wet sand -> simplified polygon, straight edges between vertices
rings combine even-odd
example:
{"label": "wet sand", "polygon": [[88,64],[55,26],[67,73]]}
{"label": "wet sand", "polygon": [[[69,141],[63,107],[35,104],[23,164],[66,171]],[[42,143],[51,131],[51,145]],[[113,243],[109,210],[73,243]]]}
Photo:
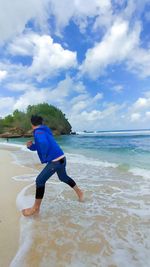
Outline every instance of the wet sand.
{"label": "wet sand", "polygon": [[0,164],[1,168],[0,189],[0,231],[1,235],[0,250],[0,266],[6,267],[9,266],[18,249],[19,243],[20,229],[20,225],[19,221],[22,214],[17,210],[16,205],[16,199],[17,195],[24,186],[28,185],[28,182],[18,182],[12,179],[12,177],[24,174],[32,173],[32,169],[17,165],[15,162],[10,152],[5,149],[0,149]]}

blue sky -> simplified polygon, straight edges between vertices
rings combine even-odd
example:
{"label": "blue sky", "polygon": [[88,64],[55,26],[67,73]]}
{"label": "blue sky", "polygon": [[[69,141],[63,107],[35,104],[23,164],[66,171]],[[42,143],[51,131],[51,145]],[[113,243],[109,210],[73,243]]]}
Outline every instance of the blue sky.
{"label": "blue sky", "polygon": [[1,27],[0,38],[0,117],[6,116],[16,109],[25,110],[28,105],[46,102],[60,108],[69,120],[74,130],[103,130],[126,129],[150,129],[150,123],[150,10],[150,0],[71,0],[27,0],[23,2],[19,0],[0,0],[0,23]]}

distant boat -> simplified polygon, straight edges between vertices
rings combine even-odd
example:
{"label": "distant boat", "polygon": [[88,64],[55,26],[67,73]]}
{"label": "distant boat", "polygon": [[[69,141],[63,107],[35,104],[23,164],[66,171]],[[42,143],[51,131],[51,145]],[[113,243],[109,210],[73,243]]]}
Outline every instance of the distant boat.
{"label": "distant boat", "polygon": [[82,132],[87,133],[95,133],[93,131],[89,131],[85,130]]}

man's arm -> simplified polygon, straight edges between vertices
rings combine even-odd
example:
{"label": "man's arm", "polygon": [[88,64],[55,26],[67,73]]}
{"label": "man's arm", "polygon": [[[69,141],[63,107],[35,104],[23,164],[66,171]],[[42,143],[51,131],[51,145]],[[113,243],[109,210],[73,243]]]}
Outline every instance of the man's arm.
{"label": "man's arm", "polygon": [[50,144],[49,144],[46,133],[41,131],[39,132],[37,131],[35,135],[35,143],[37,144],[38,150],[38,154],[40,155],[40,159],[42,163],[44,163],[47,157],[47,156],[49,153]]}
{"label": "man's arm", "polygon": [[36,151],[37,149],[35,143],[31,142],[33,141],[28,141],[27,144],[27,148],[32,151]]}

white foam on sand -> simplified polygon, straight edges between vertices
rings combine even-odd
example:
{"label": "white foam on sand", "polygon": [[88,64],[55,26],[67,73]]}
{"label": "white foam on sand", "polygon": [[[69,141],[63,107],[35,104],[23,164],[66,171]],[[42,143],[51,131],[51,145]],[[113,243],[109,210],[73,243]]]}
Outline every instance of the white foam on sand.
{"label": "white foam on sand", "polygon": [[21,144],[11,143],[0,142],[0,145],[6,147],[19,147],[17,148],[25,147],[25,146]]}
{"label": "white foam on sand", "polygon": [[31,175],[33,174],[26,174],[12,177],[12,179],[16,180],[17,181],[29,181],[30,182],[35,181],[37,176],[39,172],[36,172],[35,170],[35,174]]}
{"label": "white foam on sand", "polygon": [[24,187],[18,195],[16,199],[16,205],[19,211],[20,211],[25,208],[30,207],[33,205],[34,201],[34,197],[33,195],[29,195],[25,196],[27,195],[25,194],[27,190],[33,186],[35,186],[35,183],[33,183],[29,185],[25,187]]}
{"label": "white foam on sand", "polygon": [[20,234],[20,241],[19,250],[18,250],[16,255],[12,261],[10,265],[10,267],[27,267],[25,259],[28,252],[32,244],[32,231],[30,230],[33,222],[32,223],[32,218],[28,219],[22,217],[20,220],[21,229]]}
{"label": "white foam on sand", "polygon": [[[32,244],[32,232],[31,230],[33,221],[32,217],[28,218],[23,217],[23,215],[22,214],[20,221],[20,235],[19,250],[18,250],[16,255],[12,261],[10,265],[10,267],[18,267],[22,266],[23,267],[27,267],[25,263],[25,260],[26,254],[28,251]],[[18,210],[21,211],[21,210],[32,206],[34,202],[34,195],[26,195],[26,191],[34,185],[36,184],[33,184],[35,183],[31,184],[22,189],[20,193],[18,195],[16,201],[16,205]]]}

